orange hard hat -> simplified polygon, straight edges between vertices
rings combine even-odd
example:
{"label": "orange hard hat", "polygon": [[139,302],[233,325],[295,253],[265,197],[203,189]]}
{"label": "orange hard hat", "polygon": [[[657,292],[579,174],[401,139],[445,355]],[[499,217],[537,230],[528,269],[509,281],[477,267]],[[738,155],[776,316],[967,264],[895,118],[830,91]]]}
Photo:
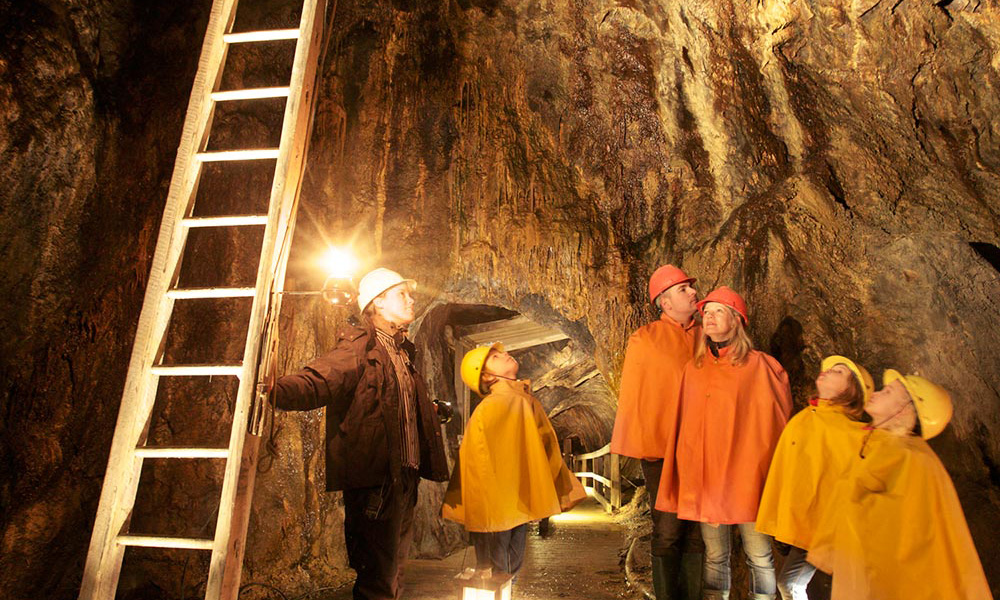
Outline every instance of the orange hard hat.
{"label": "orange hard hat", "polygon": [[739,294],[727,286],[721,286],[714,290],[697,303],[698,310],[703,313],[703,309],[706,304],[714,302],[722,304],[736,310],[740,315],[745,326],[748,320],[748,314],[745,302]]}
{"label": "orange hard hat", "polygon": [[650,301],[655,303],[655,299],[664,291],[675,285],[682,283],[693,283],[697,279],[690,277],[679,268],[671,264],[667,264],[656,269],[650,278],[648,286]]}

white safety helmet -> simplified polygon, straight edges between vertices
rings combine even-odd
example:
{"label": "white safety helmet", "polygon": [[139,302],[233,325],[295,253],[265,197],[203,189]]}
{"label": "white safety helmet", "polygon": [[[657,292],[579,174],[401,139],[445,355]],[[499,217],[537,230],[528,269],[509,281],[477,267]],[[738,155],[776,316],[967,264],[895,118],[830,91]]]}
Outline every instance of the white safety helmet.
{"label": "white safety helmet", "polygon": [[415,288],[417,283],[411,279],[405,279],[400,275],[394,271],[384,268],[376,268],[365,275],[360,281],[358,285],[358,303],[359,309],[363,312],[372,300],[387,290],[402,283],[406,283],[412,292]]}

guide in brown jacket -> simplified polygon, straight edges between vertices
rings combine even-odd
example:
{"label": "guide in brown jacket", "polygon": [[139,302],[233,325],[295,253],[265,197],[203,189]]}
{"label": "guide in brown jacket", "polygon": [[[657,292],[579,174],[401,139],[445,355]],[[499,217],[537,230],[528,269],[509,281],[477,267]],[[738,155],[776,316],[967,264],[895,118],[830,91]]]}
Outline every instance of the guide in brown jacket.
{"label": "guide in brown jacket", "polygon": [[420,375],[413,367],[414,346],[406,337],[407,328],[414,319],[414,302],[411,295],[416,283],[381,267],[368,273],[359,283],[358,305],[362,312],[362,325],[343,328],[332,351],[307,364],[301,372],[279,378],[273,388],[277,407],[287,410],[308,410],[326,407],[326,485],[328,491],[342,490],[345,508],[345,539],[350,565],[358,574],[352,595],[359,600],[393,600],[401,597],[400,573],[410,545],[419,478],[446,481],[448,473],[438,418]]}

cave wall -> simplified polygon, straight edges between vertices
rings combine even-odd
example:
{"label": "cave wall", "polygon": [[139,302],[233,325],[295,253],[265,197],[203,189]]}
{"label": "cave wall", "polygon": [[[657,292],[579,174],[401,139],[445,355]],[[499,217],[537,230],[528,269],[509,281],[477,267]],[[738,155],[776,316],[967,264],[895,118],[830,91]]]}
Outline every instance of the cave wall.
{"label": "cave wall", "polygon": [[200,44],[208,13],[208,5],[111,2],[16,2],[0,0],[0,265],[0,293],[5,305],[0,318],[0,589],[5,597],[76,598],[132,342]]}
{"label": "cave wall", "polygon": [[[1000,217],[1000,10],[995,2],[789,0],[740,3],[461,0],[432,2],[340,0],[333,19],[287,288],[309,289],[317,284],[310,257],[325,242],[351,242],[368,265],[386,264],[420,280],[421,311],[443,301],[504,307],[566,332],[583,351],[591,353],[614,390],[628,332],[652,317],[643,297],[647,275],[661,262],[678,262],[698,278],[702,292],[724,283],[744,292],[751,310],[750,330],[758,346],[777,355],[789,371],[801,404],[822,356],[835,352],[854,356],[876,373],[889,366],[919,372],[953,391],[956,407],[953,424],[934,444],[956,482],[995,595],[1000,588],[1000,557],[996,556],[1000,477],[1000,365],[994,355],[1000,339]],[[0,154],[5,168],[0,175],[0,292],[8,305],[0,316],[0,584],[7,597],[73,598],[76,593],[153,246],[208,9],[208,1],[170,5],[120,0],[0,2]],[[321,412],[280,417],[279,456],[258,482],[245,579],[273,581],[292,592],[347,581],[338,500],[322,490]],[[282,368],[289,371],[326,347],[342,317],[308,300],[285,301]],[[155,579],[163,597],[174,597],[178,564],[148,563],[129,581],[137,590]],[[231,181],[234,191],[251,193],[253,182]]]}

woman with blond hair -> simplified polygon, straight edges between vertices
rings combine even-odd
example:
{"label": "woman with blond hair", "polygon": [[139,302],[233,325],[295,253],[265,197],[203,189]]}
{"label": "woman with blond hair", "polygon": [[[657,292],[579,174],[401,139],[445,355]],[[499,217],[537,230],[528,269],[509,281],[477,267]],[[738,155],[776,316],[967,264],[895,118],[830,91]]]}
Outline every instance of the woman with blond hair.
{"label": "woman with blond hair", "polygon": [[867,425],[861,421],[865,405],[874,390],[874,383],[868,371],[848,358],[834,355],[823,359],[816,382],[816,397],[809,401],[809,406],[794,416],[783,431],[773,458],[757,516],[756,529],[792,546],[778,576],[777,586],[783,600],[808,600],[807,587],[817,569],[806,560],[807,550],[811,548],[817,526],[829,504],[835,484],[846,472],[851,459],[862,445]]}
{"label": "woman with blond hair", "polygon": [[731,581],[730,556],[732,529],[738,528],[751,571],[751,591],[755,600],[773,599],[777,596],[770,536],[757,532],[754,524],[762,491],[774,449],[791,412],[792,403],[787,374],[773,357],[754,349],[745,329],[748,313],[743,297],[724,285],[713,291],[698,304],[702,317],[702,332],[696,344],[694,358],[685,366],[680,393],[681,417],[675,443],[668,445],[665,460],[675,461],[675,469],[663,469],[656,509],[677,513],[679,518],[700,522],[705,546],[703,598],[728,599]]}

